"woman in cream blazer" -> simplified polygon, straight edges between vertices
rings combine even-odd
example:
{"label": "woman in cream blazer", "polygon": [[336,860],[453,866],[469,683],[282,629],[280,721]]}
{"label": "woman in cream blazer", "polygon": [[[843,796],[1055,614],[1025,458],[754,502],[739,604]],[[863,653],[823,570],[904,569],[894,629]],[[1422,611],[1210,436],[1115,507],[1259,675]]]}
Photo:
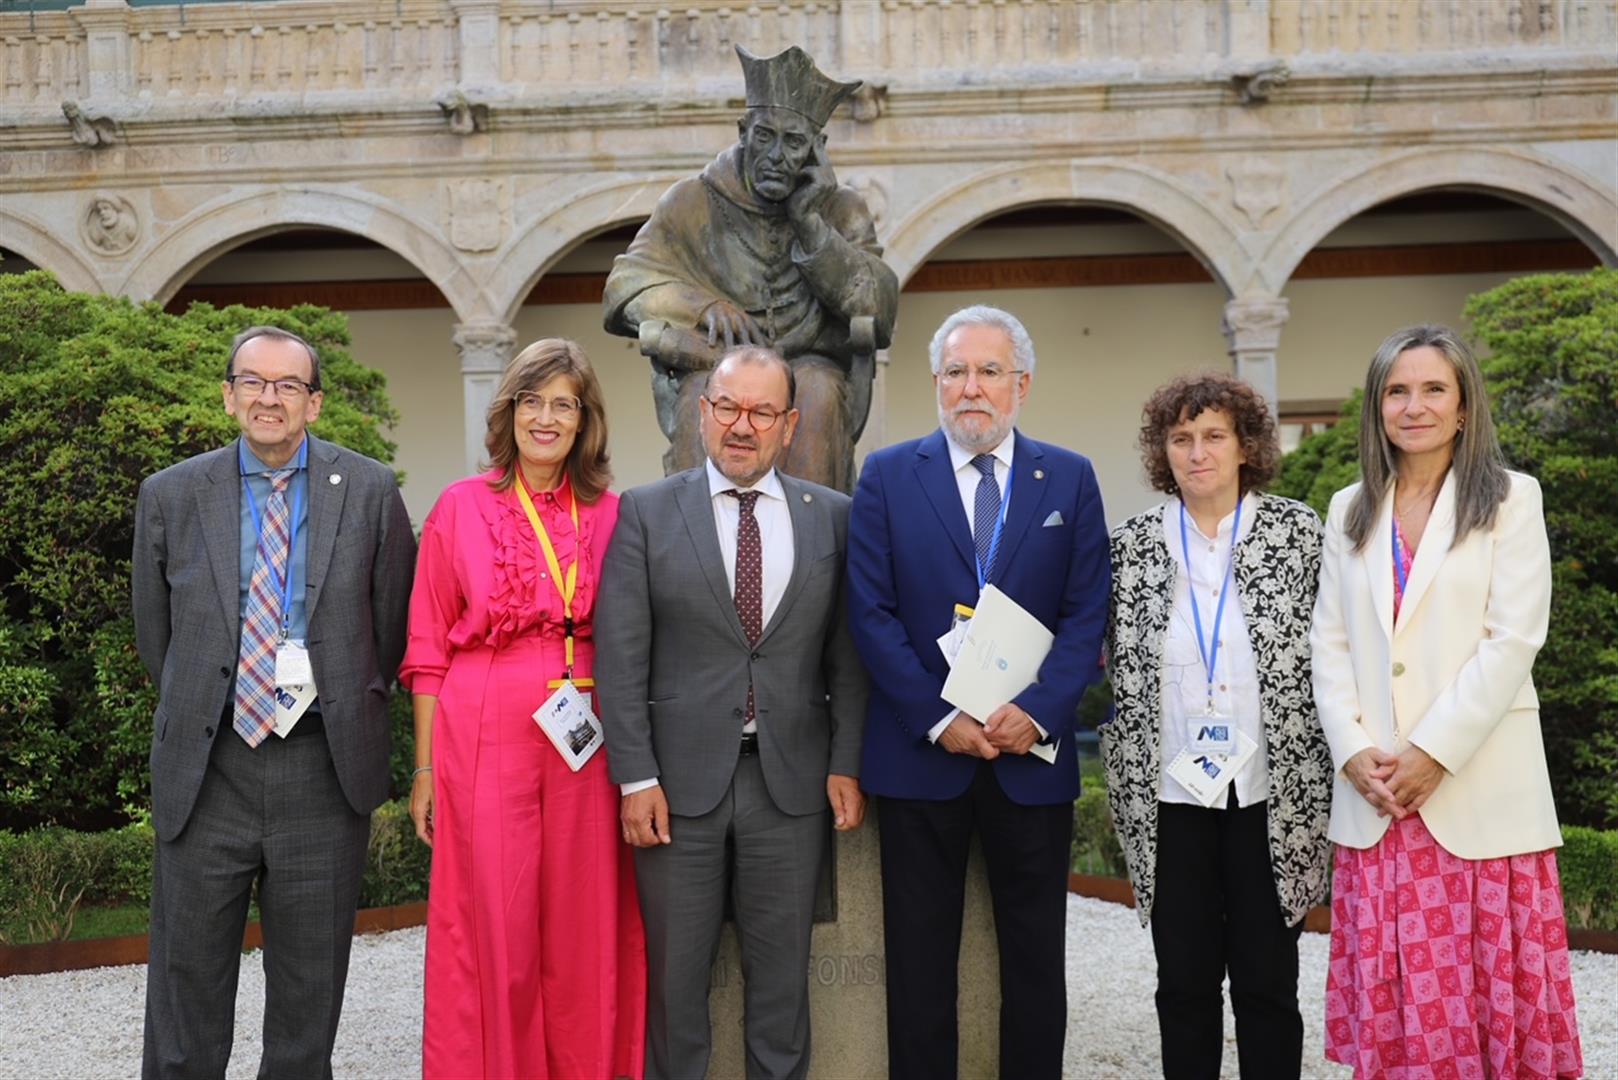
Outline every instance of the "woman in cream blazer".
{"label": "woman in cream blazer", "polygon": [[1356,1076],[1578,1076],[1582,1068],[1554,849],[1561,841],[1550,789],[1531,668],[1547,630],[1551,584],[1550,559],[1538,482],[1503,466],[1478,365],[1456,334],[1442,327],[1420,326],[1397,332],[1382,343],[1367,375],[1360,435],[1362,481],[1336,494],[1327,517],[1319,592],[1311,635],[1314,692],[1335,772],[1328,836],[1337,844],[1332,881],[1332,953],[1327,990],[1326,1057],[1355,1067]]}

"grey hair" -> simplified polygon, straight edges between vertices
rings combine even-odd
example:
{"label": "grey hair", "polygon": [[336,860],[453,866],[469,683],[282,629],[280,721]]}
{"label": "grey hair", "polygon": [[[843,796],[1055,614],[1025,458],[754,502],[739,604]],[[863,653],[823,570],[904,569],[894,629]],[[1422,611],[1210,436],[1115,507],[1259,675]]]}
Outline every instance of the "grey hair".
{"label": "grey hair", "polygon": [[1381,413],[1382,399],[1391,368],[1402,353],[1415,348],[1432,347],[1442,354],[1455,372],[1465,419],[1456,437],[1451,467],[1456,483],[1456,525],[1451,544],[1461,541],[1472,529],[1492,527],[1499,506],[1509,493],[1510,481],[1491,416],[1484,380],[1475,357],[1456,332],[1442,325],[1422,324],[1398,330],[1385,339],[1373,357],[1366,376],[1359,435],[1359,450],[1362,484],[1348,508],[1345,531],[1356,552],[1363,550],[1371,537],[1383,498],[1397,475],[1398,452],[1387,436]]}
{"label": "grey hair", "polygon": [[302,346],[308,354],[311,365],[311,377],[309,381],[312,392],[321,391],[320,362],[316,349],[305,339],[293,332],[274,326],[259,325],[250,327],[237,334],[232,342],[228,356],[225,376],[227,380],[234,374],[234,362],[240,350],[250,341],[260,338],[267,338],[294,342]]}
{"label": "grey hair", "polygon": [[978,304],[961,309],[950,315],[940,326],[928,346],[931,371],[936,375],[940,370],[945,343],[950,334],[962,326],[985,326],[997,328],[1005,332],[1011,341],[1016,368],[1032,376],[1035,370],[1036,358],[1032,340],[1022,323],[1013,315],[999,308]]}

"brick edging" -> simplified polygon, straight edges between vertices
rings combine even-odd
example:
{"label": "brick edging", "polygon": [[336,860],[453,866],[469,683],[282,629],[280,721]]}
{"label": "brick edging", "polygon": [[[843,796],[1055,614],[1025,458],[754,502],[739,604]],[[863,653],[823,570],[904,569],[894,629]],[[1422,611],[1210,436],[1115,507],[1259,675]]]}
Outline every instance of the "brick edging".
{"label": "brick edging", "polygon": [[[35,974],[147,963],[148,935],[138,934],[113,937],[6,946],[0,944],[0,977]],[[426,902],[359,910],[355,923],[355,934],[375,933],[423,925],[426,920]],[[263,941],[261,924],[255,921],[247,925],[243,939],[243,949],[259,948]]]}

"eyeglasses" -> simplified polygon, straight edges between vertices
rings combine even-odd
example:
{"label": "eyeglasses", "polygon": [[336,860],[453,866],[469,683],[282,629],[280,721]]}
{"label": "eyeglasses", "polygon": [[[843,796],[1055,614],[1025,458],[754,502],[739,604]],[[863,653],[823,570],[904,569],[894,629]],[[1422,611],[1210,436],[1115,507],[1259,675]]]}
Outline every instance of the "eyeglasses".
{"label": "eyeglasses", "polygon": [[570,395],[559,395],[550,399],[531,392],[517,393],[514,399],[517,410],[542,416],[548,406],[551,416],[556,420],[566,422],[575,419],[582,411],[582,404],[579,399]]}
{"label": "eyeglasses", "polygon": [[288,378],[269,380],[253,375],[233,375],[226,376],[226,380],[236,390],[250,399],[258,398],[267,386],[272,387],[274,394],[278,397],[290,400],[298,399],[306,393],[316,393],[318,388],[300,379]]}
{"label": "eyeglasses", "polygon": [[973,369],[965,365],[954,364],[941,369],[938,376],[943,384],[950,386],[964,385],[970,376],[975,375],[979,384],[987,387],[996,388],[1002,385],[1013,376],[1022,374],[1024,369],[1004,369],[992,364]]}
{"label": "eyeglasses", "polygon": [[769,406],[761,406],[745,409],[733,401],[726,399],[715,400],[704,396],[703,400],[708,403],[716,421],[727,428],[737,423],[744,413],[748,416],[750,425],[756,431],[766,431],[773,427],[784,412]]}

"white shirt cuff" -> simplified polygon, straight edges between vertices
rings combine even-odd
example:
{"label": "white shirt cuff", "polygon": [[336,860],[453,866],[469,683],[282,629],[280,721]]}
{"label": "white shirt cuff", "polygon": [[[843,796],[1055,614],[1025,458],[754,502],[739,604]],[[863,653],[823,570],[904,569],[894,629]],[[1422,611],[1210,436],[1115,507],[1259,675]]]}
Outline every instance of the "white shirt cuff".
{"label": "white shirt cuff", "polygon": [[1044,728],[1030,715],[1029,718],[1039,735],[1039,742],[1045,742],[1049,737],[1048,731]]}
{"label": "white shirt cuff", "polygon": [[960,713],[960,709],[956,708],[952,710],[927,732],[928,741],[935,744],[942,733]]}
{"label": "white shirt cuff", "polygon": [[656,776],[645,780],[624,783],[620,784],[621,796],[627,796],[658,786],[660,782]]}

